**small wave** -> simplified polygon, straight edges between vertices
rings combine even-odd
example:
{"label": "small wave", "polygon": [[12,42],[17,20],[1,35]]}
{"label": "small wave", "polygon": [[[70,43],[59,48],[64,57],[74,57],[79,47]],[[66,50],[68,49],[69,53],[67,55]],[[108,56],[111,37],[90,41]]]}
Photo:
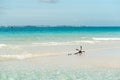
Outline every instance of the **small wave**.
{"label": "small wave", "polygon": [[93,38],[93,40],[102,41],[120,41],[120,38]]}
{"label": "small wave", "polygon": [[33,57],[33,55],[31,54],[26,54],[24,55],[0,55],[0,58],[7,59],[17,59],[21,60]]}
{"label": "small wave", "polygon": [[44,43],[46,42],[42,43],[32,43],[36,45],[47,46],[56,46],[69,45],[78,45],[82,43],[85,43],[94,44],[94,41],[73,41],[69,42],[48,42]]}
{"label": "small wave", "polygon": [[0,48],[8,46],[5,44],[0,44]]}

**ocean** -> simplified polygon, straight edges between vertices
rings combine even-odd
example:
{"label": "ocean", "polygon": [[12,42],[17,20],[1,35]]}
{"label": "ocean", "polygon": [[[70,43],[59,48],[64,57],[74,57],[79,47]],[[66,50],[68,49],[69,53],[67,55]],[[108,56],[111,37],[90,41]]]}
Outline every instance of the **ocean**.
{"label": "ocean", "polygon": [[[1,56],[2,54],[6,55],[17,54],[26,53],[24,54],[31,53],[35,53],[34,51],[38,50],[39,53],[45,53],[49,52],[50,53],[49,51],[45,52],[46,51],[45,48],[54,47],[51,49],[50,50],[52,54],[57,46],[60,49],[58,46],[67,46],[78,45],[76,46],[83,44],[93,44],[97,42],[114,41],[120,41],[120,27],[62,27],[64,26],[58,27],[24,27],[20,26],[22,27],[0,27],[0,52]],[[64,49],[63,52],[64,54]],[[58,51],[61,52],[63,51]],[[44,46],[44,50],[43,48]],[[30,56],[29,54],[28,56]]]}
{"label": "ocean", "polygon": [[53,43],[68,43],[70,42],[71,44],[75,42],[87,42],[91,41],[89,42],[100,40],[120,40],[120,27],[1,27],[0,30],[0,44],[25,44],[40,43],[40,44],[45,43],[45,44],[50,43],[53,45]]}
{"label": "ocean", "polygon": [[[5,50],[12,51],[10,48],[14,48],[18,49],[19,47],[24,48],[24,45],[29,46],[35,46],[35,45],[43,47],[52,46],[61,46],[80,45],[82,43],[86,43],[90,44],[94,43],[98,41],[113,41],[111,40],[119,41],[120,39],[120,27],[76,27],[72,26],[74,27],[0,27],[0,49],[2,49],[1,51],[5,49]],[[4,51],[5,53],[7,52],[5,51]]]}
{"label": "ocean", "polygon": [[[114,27],[116,26],[110,27],[101,27],[103,26],[97,27],[67,27],[63,26],[55,27],[33,27],[29,26],[25,27],[21,26],[22,27],[0,27],[0,80],[120,80],[119,57],[118,53],[119,55],[120,49],[119,51],[120,45],[119,47],[120,39],[120,27]],[[74,53],[75,52],[74,48],[79,48],[79,46],[83,46],[84,51],[85,49],[85,54],[81,57],[77,55],[75,56],[73,55],[69,56],[66,54],[70,53]],[[106,57],[102,54],[106,54],[108,55],[112,54],[112,57]],[[91,55],[92,54],[96,56],[94,57],[88,56],[87,58],[87,55]],[[99,54],[103,57],[97,56],[94,54]],[[84,66],[82,68],[78,67],[80,66]]]}
{"label": "ocean", "polygon": [[[83,44],[93,44],[97,42],[114,41],[120,41],[120,27],[65,27],[61,26],[57,27],[26,27],[20,26],[22,27],[0,27],[0,54],[5,56],[6,55],[8,56],[12,54],[12,55],[19,54],[23,54],[32,53],[28,55],[25,56],[30,56],[33,52],[33,54],[36,53],[36,50],[40,53],[53,53],[56,47],[57,50],[59,48],[58,52],[63,52],[64,54],[64,50],[60,50],[61,47],[57,47],[60,46],[67,46],[78,45],[76,46]],[[45,48],[48,48],[47,52],[46,52]]]}

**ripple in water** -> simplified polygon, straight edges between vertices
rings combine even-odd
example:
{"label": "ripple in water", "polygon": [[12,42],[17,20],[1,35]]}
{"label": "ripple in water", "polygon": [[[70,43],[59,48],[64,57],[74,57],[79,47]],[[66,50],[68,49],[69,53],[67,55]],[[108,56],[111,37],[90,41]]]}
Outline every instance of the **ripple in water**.
{"label": "ripple in water", "polygon": [[4,70],[0,71],[0,80],[120,80],[120,69],[79,69],[79,70],[64,68],[65,69],[61,68],[63,69],[41,69],[37,70],[39,69],[34,70],[30,69],[32,70],[11,70],[13,71]]}

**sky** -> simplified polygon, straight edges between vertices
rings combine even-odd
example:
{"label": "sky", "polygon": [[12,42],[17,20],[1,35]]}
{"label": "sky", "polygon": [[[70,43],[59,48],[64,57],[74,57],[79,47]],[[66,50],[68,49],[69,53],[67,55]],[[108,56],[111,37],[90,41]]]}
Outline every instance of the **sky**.
{"label": "sky", "polygon": [[0,24],[1,26],[6,25],[76,25],[97,26],[120,26],[120,0],[0,0]]}

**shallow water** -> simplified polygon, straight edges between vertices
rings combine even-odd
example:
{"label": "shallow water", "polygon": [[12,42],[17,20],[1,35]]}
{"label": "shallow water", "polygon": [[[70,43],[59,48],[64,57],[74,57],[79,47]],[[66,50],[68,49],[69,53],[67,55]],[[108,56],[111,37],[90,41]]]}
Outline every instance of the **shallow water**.
{"label": "shallow water", "polygon": [[[72,51],[74,52],[74,49],[79,48],[80,44],[85,46],[85,51],[86,51],[85,55],[91,54],[95,55],[102,54],[108,54],[108,55],[112,54],[116,55],[120,54],[119,44],[120,38],[120,28],[116,28],[112,27],[107,28],[101,27],[102,28],[91,27],[93,28],[85,27],[81,27],[83,28],[77,27],[54,27],[52,28],[48,27],[44,28],[26,27],[20,28],[19,26],[18,28],[14,27],[8,27],[6,28],[0,28],[0,76],[0,80],[120,80],[120,69],[118,68],[82,68],[70,68],[70,66],[65,67],[61,68],[52,68],[34,65],[33,63],[33,66],[26,64],[26,58],[30,58],[36,55],[42,55],[46,53],[49,53],[49,55],[60,52],[61,53],[68,53]],[[110,52],[109,50],[112,50],[110,54]],[[19,60],[21,61],[17,62],[15,62]],[[13,61],[13,64],[10,63]]]}
{"label": "shallow water", "polygon": [[[55,50],[59,50],[57,52],[65,53],[69,51],[66,50],[70,50],[70,46],[78,46],[82,45],[84,46],[86,45],[100,43],[112,41],[120,41],[120,28],[118,27],[66,27],[62,26],[56,27],[26,27],[20,26],[22,27],[0,27],[0,56],[4,56],[7,57],[11,55],[14,57],[17,56],[19,57],[20,56],[24,57],[24,55],[29,57],[29,55],[32,55],[36,53],[44,54],[45,53],[56,53]],[[69,48],[66,48],[63,46],[67,46]],[[62,48],[63,47],[64,47],[64,49]],[[45,52],[46,51],[48,52]]]}
{"label": "shallow water", "polygon": [[11,71],[7,70],[3,70],[1,71],[0,69],[0,80],[120,80],[120,69],[113,69],[107,68],[109,69],[105,68],[107,69],[103,68],[105,69],[100,68],[96,69],[91,68],[85,69],[75,69],[67,68],[51,69],[47,68],[43,69],[38,68],[40,69],[26,70],[15,70]]}

